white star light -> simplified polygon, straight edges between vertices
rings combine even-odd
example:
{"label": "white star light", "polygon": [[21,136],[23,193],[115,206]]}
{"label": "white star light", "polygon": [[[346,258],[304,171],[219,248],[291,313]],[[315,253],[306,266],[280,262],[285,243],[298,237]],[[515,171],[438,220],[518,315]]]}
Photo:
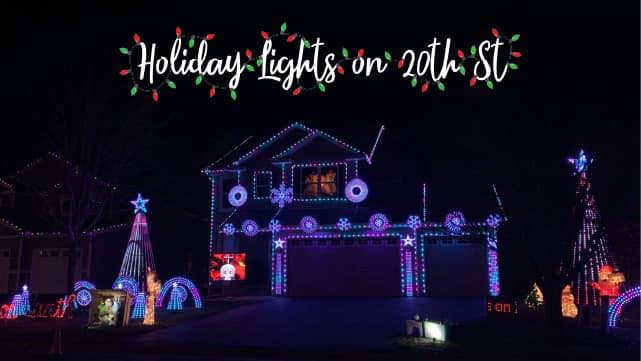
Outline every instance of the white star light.
{"label": "white star light", "polygon": [[278,239],[274,241],[274,243],[275,249],[284,248],[285,241],[278,238]]}
{"label": "white star light", "polygon": [[136,200],[134,200],[130,201],[131,204],[135,206],[134,213],[136,214],[140,212],[145,213],[147,212],[146,205],[149,201],[149,199],[143,199],[140,193],[139,193]]}
{"label": "white star light", "polygon": [[410,235],[406,235],[405,238],[401,238],[401,239],[403,242],[403,246],[405,247],[409,246],[410,247],[414,247],[414,244],[415,238],[411,237]]}

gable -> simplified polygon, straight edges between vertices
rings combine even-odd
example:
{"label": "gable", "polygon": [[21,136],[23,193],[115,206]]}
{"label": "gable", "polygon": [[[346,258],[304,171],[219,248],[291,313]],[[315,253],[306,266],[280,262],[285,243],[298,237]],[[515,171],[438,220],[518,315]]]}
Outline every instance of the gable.
{"label": "gable", "polygon": [[308,162],[340,161],[346,159],[360,158],[365,157],[363,153],[345,146],[338,144],[331,139],[319,133],[315,133],[297,144],[289,148],[284,152],[277,155],[273,160],[287,160],[295,163]]}

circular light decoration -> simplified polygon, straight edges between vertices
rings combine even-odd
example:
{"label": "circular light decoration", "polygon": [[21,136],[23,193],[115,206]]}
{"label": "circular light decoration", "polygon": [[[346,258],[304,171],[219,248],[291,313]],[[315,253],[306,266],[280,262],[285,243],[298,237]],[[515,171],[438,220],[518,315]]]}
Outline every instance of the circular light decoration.
{"label": "circular light decoration", "polygon": [[419,216],[415,215],[410,215],[408,218],[407,223],[408,227],[409,227],[414,230],[415,230],[421,227],[422,223],[421,219]]}
{"label": "circular light decoration", "polygon": [[351,229],[351,224],[348,218],[340,218],[337,223],[337,228],[341,231],[347,231]]}
{"label": "circular light decoration", "polygon": [[84,288],[81,288],[76,294],[76,301],[80,306],[84,307],[88,306],[91,302],[92,298],[91,293],[88,289]]}
{"label": "circular light decoration", "polygon": [[368,192],[368,186],[364,181],[359,178],[354,178],[348,182],[345,188],[345,193],[348,200],[354,203],[359,203],[363,201],[367,198]]}
{"label": "circular light decoration", "polygon": [[268,227],[269,229],[272,233],[276,233],[280,231],[282,227],[280,223],[277,219],[272,219],[269,223]]}
{"label": "circular light decoration", "polygon": [[379,232],[383,231],[387,229],[389,225],[389,221],[387,217],[385,215],[381,213],[377,213],[372,215],[369,219],[369,227],[374,231]]}
{"label": "circular light decoration", "polygon": [[462,212],[458,211],[453,211],[446,215],[444,223],[449,232],[454,233],[461,233],[462,229],[466,222],[465,218]]}
{"label": "circular light decoration", "polygon": [[228,223],[224,225],[223,229],[223,233],[226,235],[232,235],[234,234],[236,230],[233,224],[229,223]]}
{"label": "circular light decoration", "polygon": [[491,228],[496,229],[500,224],[502,220],[502,219],[499,215],[493,214],[491,215],[489,215],[486,220],[486,224]]}
{"label": "circular light decoration", "polygon": [[228,200],[231,205],[235,207],[239,207],[245,204],[248,198],[248,194],[246,188],[239,184],[233,187],[230,191],[228,195]]}
{"label": "circular light decoration", "polygon": [[253,220],[247,220],[242,223],[242,224],[241,228],[244,234],[249,237],[253,237],[254,236],[258,233],[259,229],[258,224]]}
{"label": "circular light decoration", "polygon": [[318,228],[318,224],[317,220],[313,217],[309,216],[306,216],[301,219],[300,224],[300,228],[306,233],[314,233]]}

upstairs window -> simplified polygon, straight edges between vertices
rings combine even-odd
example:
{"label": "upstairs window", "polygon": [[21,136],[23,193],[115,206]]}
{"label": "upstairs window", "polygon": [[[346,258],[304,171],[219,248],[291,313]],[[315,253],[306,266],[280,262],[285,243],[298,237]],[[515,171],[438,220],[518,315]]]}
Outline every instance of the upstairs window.
{"label": "upstairs window", "polygon": [[343,197],[343,186],[345,182],[345,174],[346,168],[344,164],[336,164],[338,165],[314,166],[294,166],[294,180],[299,183],[295,189],[295,198],[300,199],[334,199]]}
{"label": "upstairs window", "polygon": [[271,189],[273,188],[272,179],[272,171],[256,171],[253,175],[253,193],[254,199],[269,199],[271,194]]}

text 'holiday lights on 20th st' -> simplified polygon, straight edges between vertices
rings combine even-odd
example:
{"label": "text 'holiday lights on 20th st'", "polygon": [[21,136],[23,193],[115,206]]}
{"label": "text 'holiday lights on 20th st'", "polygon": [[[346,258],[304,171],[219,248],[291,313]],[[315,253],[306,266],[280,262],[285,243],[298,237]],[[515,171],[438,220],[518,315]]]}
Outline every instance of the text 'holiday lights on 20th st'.
{"label": "text 'holiday lights on 20th st'", "polygon": [[[137,33],[133,37],[134,43],[129,47],[119,48],[120,52],[128,56],[129,62],[128,68],[120,70],[120,75],[129,76],[132,82],[130,96],[142,93],[149,94],[154,101],[159,101],[159,91],[163,88],[176,89],[178,78],[189,79],[196,86],[205,87],[211,99],[220,91],[226,91],[232,99],[236,100],[243,75],[252,74],[259,80],[266,80],[279,83],[282,89],[294,96],[313,90],[324,91],[348,72],[357,76],[367,77],[394,69],[404,78],[408,79],[410,86],[426,93],[432,83],[441,91],[445,91],[445,80],[451,72],[468,78],[467,82],[471,88],[483,81],[488,89],[493,89],[496,83],[503,81],[509,70],[518,70],[518,65],[514,62],[522,53],[512,48],[520,38],[519,34],[509,36],[501,35],[497,29],[491,28],[492,37],[470,47],[466,50],[455,49],[450,38],[441,41],[435,37],[422,51],[407,49],[397,56],[388,51],[382,51],[382,56],[368,55],[364,49],[350,50],[344,47],[337,53],[324,51],[326,44],[317,37],[313,40],[299,33],[287,32],[287,23],[282,23],[278,32],[270,33],[261,30],[262,44],[260,54],[255,54],[250,48],[222,57],[208,56],[209,43],[216,38],[215,34],[197,35],[186,35],[179,26],[175,31],[176,37],[167,56],[159,55],[161,50],[156,43],[146,44]],[[278,56],[275,40],[284,38],[284,43],[296,47],[297,57]]]}

